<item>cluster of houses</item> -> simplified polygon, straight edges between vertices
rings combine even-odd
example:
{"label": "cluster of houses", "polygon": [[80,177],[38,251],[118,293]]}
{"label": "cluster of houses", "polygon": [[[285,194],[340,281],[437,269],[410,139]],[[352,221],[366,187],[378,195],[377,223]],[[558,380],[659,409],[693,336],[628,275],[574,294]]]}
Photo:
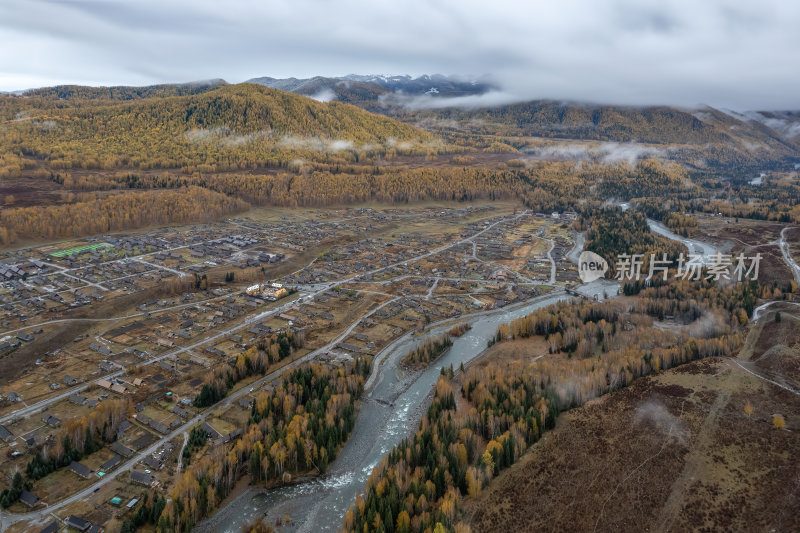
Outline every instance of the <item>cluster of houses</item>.
{"label": "cluster of houses", "polygon": [[0,281],[22,278],[26,278],[29,276],[36,276],[49,267],[44,262],[34,259],[29,259],[18,262],[20,263],[9,264],[0,263]]}
{"label": "cluster of houses", "polygon": [[288,291],[281,283],[266,283],[262,284],[255,284],[247,287],[245,291],[247,295],[265,299],[269,301],[276,301],[284,296],[288,295]]}

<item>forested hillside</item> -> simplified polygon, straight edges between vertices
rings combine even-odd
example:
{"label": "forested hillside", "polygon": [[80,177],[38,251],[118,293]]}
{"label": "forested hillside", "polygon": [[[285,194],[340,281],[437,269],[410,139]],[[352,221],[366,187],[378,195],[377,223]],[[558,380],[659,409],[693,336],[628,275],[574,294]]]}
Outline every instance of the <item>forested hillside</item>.
{"label": "forested hillside", "polygon": [[746,168],[791,168],[800,158],[800,144],[797,136],[768,126],[769,120],[751,120],[746,116],[722,111],[706,106],[695,109],[684,109],[662,106],[634,107],[585,104],[538,100],[494,107],[474,108],[454,107],[424,110],[395,110],[390,114],[441,135],[451,142],[479,143],[498,136],[509,137],[516,146],[524,151],[537,146],[530,143],[531,138],[561,140],[544,152],[551,156],[574,157],[576,151],[586,150],[586,144],[562,144],[566,141],[598,141],[614,143],[631,143],[636,149],[654,153],[703,171],[725,169],[736,171]]}
{"label": "forested hillside", "polygon": [[100,87],[72,85],[64,85],[34,89],[23,92],[22,95],[29,98],[35,98],[76,101],[87,100],[132,100],[155,97],[180,96],[198,94],[214,89],[227,84],[223,79],[176,84],[165,84],[146,86],[124,86]]}
{"label": "forested hillside", "polygon": [[0,116],[5,122],[0,132],[1,153],[13,156],[32,156],[53,168],[170,168],[205,165],[226,168],[278,165],[300,155],[358,147],[367,149],[391,147],[400,142],[411,143],[431,140],[431,135],[406,124],[341,103],[326,104],[289,93],[251,84],[223,86],[200,94],[146,98],[130,101],[115,101],[84,99],[56,100],[46,97],[0,96]]}
{"label": "forested hillside", "polygon": [[637,107],[586,104],[541,100],[475,109],[453,107],[432,111],[421,111],[414,113],[419,119],[430,118],[473,121],[477,127],[484,125],[506,126],[506,131],[521,135],[626,142],[630,141],[665,144],[698,144],[731,142],[741,138],[764,141],[775,140],[776,134],[756,124],[744,122],[710,107],[692,110],[663,106]]}

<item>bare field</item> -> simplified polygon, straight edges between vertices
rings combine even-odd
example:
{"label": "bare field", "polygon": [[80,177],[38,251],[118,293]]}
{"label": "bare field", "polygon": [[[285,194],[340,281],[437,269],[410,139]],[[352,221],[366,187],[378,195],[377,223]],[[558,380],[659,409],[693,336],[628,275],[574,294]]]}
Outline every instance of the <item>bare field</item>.
{"label": "bare field", "polygon": [[[783,282],[792,279],[792,273],[784,261],[778,243],[781,231],[788,225],[784,223],[745,219],[735,219],[724,217],[707,217],[698,219],[698,228],[692,234],[701,240],[714,243],[727,253],[737,254],[742,252],[748,255],[761,254],[762,258],[759,269],[759,279],[768,281]],[[795,256],[797,256],[797,242],[793,243],[792,239],[800,235],[800,231],[789,230],[787,234],[787,239],[790,243]]]}
{"label": "bare field", "polygon": [[[654,376],[640,379],[631,386],[562,415],[555,430],[546,434],[518,463],[499,476],[477,500],[465,503],[474,531],[536,531],[542,529],[560,531],[682,531],[796,530],[800,525],[796,510],[800,500],[800,491],[787,492],[786,487],[798,487],[800,468],[791,451],[800,448],[800,439],[794,431],[773,429],[769,417],[777,409],[796,414],[800,408],[798,397],[763,382],[725,359],[697,361]],[[748,400],[754,407],[754,414],[748,418],[743,409]],[[800,424],[795,420],[789,423],[795,430]]]}
{"label": "bare field", "polygon": [[[480,368],[507,362],[518,361],[523,363],[532,362],[537,359],[548,355],[548,350],[547,343],[543,337],[532,337],[534,338],[517,339],[496,344],[486,351],[485,354],[471,362],[470,367]],[[552,357],[559,357],[557,354]]]}

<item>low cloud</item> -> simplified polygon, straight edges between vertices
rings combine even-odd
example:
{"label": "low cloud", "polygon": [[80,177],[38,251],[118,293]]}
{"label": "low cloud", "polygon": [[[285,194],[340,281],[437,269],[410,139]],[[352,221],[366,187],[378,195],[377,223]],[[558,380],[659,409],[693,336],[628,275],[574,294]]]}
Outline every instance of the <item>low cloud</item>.
{"label": "low cloud", "polygon": [[[360,151],[367,151],[381,147],[375,144],[366,144],[357,147],[353,141],[344,139],[325,139],[318,137],[303,137],[288,135],[280,136],[274,132],[266,130],[244,135],[237,134],[233,129],[225,126],[208,129],[193,129],[186,132],[185,136],[189,143],[194,144],[212,143],[220,147],[232,148],[253,142],[262,142],[271,143],[280,149],[309,150],[323,152],[335,152],[356,149]],[[392,146],[399,144],[392,141]]]}
{"label": "low cloud", "polygon": [[337,151],[351,149],[354,145],[353,141],[339,140],[335,140],[328,143],[328,149],[332,151]]}
{"label": "low cloud", "polygon": [[753,121],[763,124],[789,139],[793,139],[800,136],[800,112],[795,112],[778,111],[770,112],[744,111],[737,111],[723,108],[721,111],[738,120],[743,121]]}
{"label": "low cloud", "polygon": [[386,146],[389,148],[394,148],[400,150],[407,150],[412,148],[413,144],[409,142],[405,141],[398,141],[393,137],[389,137],[386,141]]}
{"label": "low cloud", "polygon": [[679,418],[671,414],[664,404],[657,400],[649,400],[637,408],[634,419],[636,425],[645,426],[649,429],[654,430],[666,437],[671,437],[676,439],[680,442],[684,442],[688,434],[683,424]]}
{"label": "low cloud", "polygon": [[379,102],[385,105],[398,105],[411,110],[436,109],[451,107],[471,109],[497,106],[525,101],[525,97],[501,91],[490,91],[486,93],[459,97],[439,97],[431,94],[411,95],[400,93],[388,93],[379,97]]}
{"label": "low cloud", "polygon": [[271,131],[266,130],[244,135],[238,135],[230,128],[224,126],[210,129],[193,129],[188,131],[185,135],[187,140],[193,144],[198,144],[210,142],[222,147],[235,147],[252,142],[268,140],[271,136]]}
{"label": "low cloud", "polygon": [[758,120],[770,128],[785,136],[786,138],[793,139],[800,136],[800,116],[765,116],[754,112],[754,115],[758,115],[759,119]]}
{"label": "low cloud", "polygon": [[686,327],[686,331],[687,335],[697,338],[707,338],[718,337],[730,332],[730,328],[727,324],[726,319],[720,314],[716,312],[705,312],[702,316]]}
{"label": "low cloud", "polygon": [[602,158],[604,162],[619,162],[623,161],[631,164],[642,158],[665,155],[665,150],[654,147],[630,143],[621,144],[615,143],[606,143],[600,146],[599,151],[604,154]]}
{"label": "low cloud", "polygon": [[[325,139],[318,137],[303,137],[284,135],[277,141],[276,146],[283,149],[304,150],[309,150],[321,152],[337,152],[345,150],[355,150],[359,152],[366,152],[381,148],[381,145],[373,143],[366,143],[362,145],[356,145],[353,141],[344,139]],[[396,143],[392,138],[386,142],[386,147],[394,147],[407,144],[409,148],[414,145],[411,143]]]}
{"label": "low cloud", "polygon": [[559,143],[538,147],[529,148],[524,151],[536,158],[552,160],[583,161],[592,161],[610,164],[622,162],[633,164],[642,159],[653,157],[663,157],[668,155],[668,150],[635,143],[610,143],[590,144],[568,143]]}
{"label": "low cloud", "polygon": [[337,96],[331,89],[324,89],[319,92],[309,97],[320,102],[328,102],[336,100]]}

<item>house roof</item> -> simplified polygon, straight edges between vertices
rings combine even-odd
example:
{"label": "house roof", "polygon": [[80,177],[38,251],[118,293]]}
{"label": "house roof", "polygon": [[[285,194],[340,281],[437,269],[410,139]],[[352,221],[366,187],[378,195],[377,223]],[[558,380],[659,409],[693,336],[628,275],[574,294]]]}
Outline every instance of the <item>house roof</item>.
{"label": "house roof", "polygon": [[91,523],[84,519],[74,515],[70,515],[70,516],[66,518],[65,522],[68,526],[79,530],[80,531],[87,531],[91,527]]}
{"label": "house roof", "polygon": [[121,458],[119,455],[115,455],[100,466],[99,470],[105,472],[109,471],[121,462]]}
{"label": "house roof", "polygon": [[151,455],[144,457],[141,462],[147,466],[155,470],[158,470],[162,468],[162,463],[157,459]]}
{"label": "house roof", "polygon": [[87,397],[83,395],[77,393],[73,393],[69,398],[69,401],[78,405],[82,405],[87,401]]}
{"label": "house roof", "polygon": [[130,457],[134,452],[134,451],[118,441],[111,444],[111,450],[125,457]]}
{"label": "house roof", "polygon": [[138,471],[131,471],[131,479],[133,482],[148,486],[152,485],[152,476],[146,472]]}
{"label": "house roof", "polygon": [[69,466],[70,470],[78,475],[82,476],[82,477],[86,478],[90,477],[92,471],[84,465],[75,461],[72,461]]}
{"label": "house roof", "polygon": [[214,428],[207,422],[203,422],[201,425],[201,429],[205,431],[212,439],[220,438],[222,436],[221,433]]}
{"label": "house roof", "polygon": [[30,507],[34,507],[40,500],[36,495],[24,489],[20,495],[20,501]]}
{"label": "house roof", "polygon": [[59,530],[61,526],[58,522],[54,520],[39,532],[42,533],[55,533]]}
{"label": "house roof", "polygon": [[150,427],[163,434],[165,434],[169,432],[169,430],[168,426],[167,426],[161,422],[151,420],[150,424]]}

